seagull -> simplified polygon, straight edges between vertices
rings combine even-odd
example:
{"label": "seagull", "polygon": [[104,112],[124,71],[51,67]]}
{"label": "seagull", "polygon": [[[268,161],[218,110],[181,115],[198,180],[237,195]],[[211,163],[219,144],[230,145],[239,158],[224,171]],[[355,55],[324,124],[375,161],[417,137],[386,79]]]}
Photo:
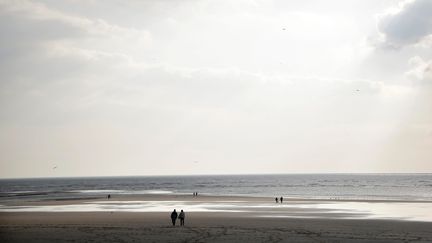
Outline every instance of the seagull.
{"label": "seagull", "polygon": [[58,168],[56,167],[58,166],[55,166],[54,165],[53,170]]}

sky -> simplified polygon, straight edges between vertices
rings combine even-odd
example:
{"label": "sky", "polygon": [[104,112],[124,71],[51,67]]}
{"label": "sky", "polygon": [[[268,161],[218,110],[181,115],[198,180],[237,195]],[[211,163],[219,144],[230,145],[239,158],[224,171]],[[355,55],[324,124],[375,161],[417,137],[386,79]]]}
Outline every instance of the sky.
{"label": "sky", "polygon": [[0,178],[31,177],[217,174],[278,173],[432,173],[432,0],[290,0],[182,0],[64,0],[60,1],[0,0]]}

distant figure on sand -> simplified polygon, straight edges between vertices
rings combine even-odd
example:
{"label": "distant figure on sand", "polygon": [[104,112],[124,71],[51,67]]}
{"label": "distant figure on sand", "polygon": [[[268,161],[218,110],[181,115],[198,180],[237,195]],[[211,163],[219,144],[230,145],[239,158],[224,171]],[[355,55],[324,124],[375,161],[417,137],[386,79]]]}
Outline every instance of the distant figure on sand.
{"label": "distant figure on sand", "polygon": [[278,203],[278,199],[279,198],[275,197],[275,202]]}
{"label": "distant figure on sand", "polygon": [[283,203],[283,197],[281,195],[280,199],[280,203]]}
{"label": "distant figure on sand", "polygon": [[108,201],[111,197],[111,196],[109,193],[107,197],[108,199]]}
{"label": "distant figure on sand", "polygon": [[178,215],[175,209],[174,210],[171,214],[171,218],[173,226],[175,226],[177,217]]}
{"label": "distant figure on sand", "polygon": [[182,209],[178,217],[180,220],[180,225],[183,226],[184,226],[185,214],[183,210]]}

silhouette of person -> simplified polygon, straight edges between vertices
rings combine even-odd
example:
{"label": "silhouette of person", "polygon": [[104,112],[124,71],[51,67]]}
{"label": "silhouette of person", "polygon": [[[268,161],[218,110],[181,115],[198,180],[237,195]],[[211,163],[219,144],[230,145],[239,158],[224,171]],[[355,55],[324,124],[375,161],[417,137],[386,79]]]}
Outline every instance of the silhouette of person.
{"label": "silhouette of person", "polygon": [[278,203],[278,199],[279,198],[275,197],[275,202]]}
{"label": "silhouette of person", "polygon": [[107,197],[108,199],[108,201],[111,197],[111,196],[109,193]]}
{"label": "silhouette of person", "polygon": [[178,215],[175,209],[174,210],[171,214],[171,218],[173,226],[175,226],[177,217]]}
{"label": "silhouette of person", "polygon": [[178,217],[180,220],[180,225],[183,226],[184,226],[185,214],[185,213],[182,209]]}
{"label": "silhouette of person", "polygon": [[280,203],[283,203],[283,197],[281,195],[280,199]]}

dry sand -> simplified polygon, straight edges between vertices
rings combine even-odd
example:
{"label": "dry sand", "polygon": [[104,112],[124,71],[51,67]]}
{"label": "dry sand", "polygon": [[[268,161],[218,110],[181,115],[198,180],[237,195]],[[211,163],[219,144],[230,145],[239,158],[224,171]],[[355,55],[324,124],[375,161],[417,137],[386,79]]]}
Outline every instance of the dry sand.
{"label": "dry sand", "polygon": [[[253,213],[235,212],[187,212],[186,227],[170,226],[169,212],[42,212],[1,212],[0,217],[0,242],[166,242],[432,242],[432,222],[421,222],[386,220],[364,220],[317,218],[297,218],[257,217]],[[204,197],[193,198],[185,196],[146,195],[148,196],[120,196],[114,200],[173,200],[206,201],[210,202],[232,200],[268,201],[269,198],[223,197]],[[43,201],[23,201],[13,203],[21,205],[72,203],[83,203],[94,199],[84,200]]]}

